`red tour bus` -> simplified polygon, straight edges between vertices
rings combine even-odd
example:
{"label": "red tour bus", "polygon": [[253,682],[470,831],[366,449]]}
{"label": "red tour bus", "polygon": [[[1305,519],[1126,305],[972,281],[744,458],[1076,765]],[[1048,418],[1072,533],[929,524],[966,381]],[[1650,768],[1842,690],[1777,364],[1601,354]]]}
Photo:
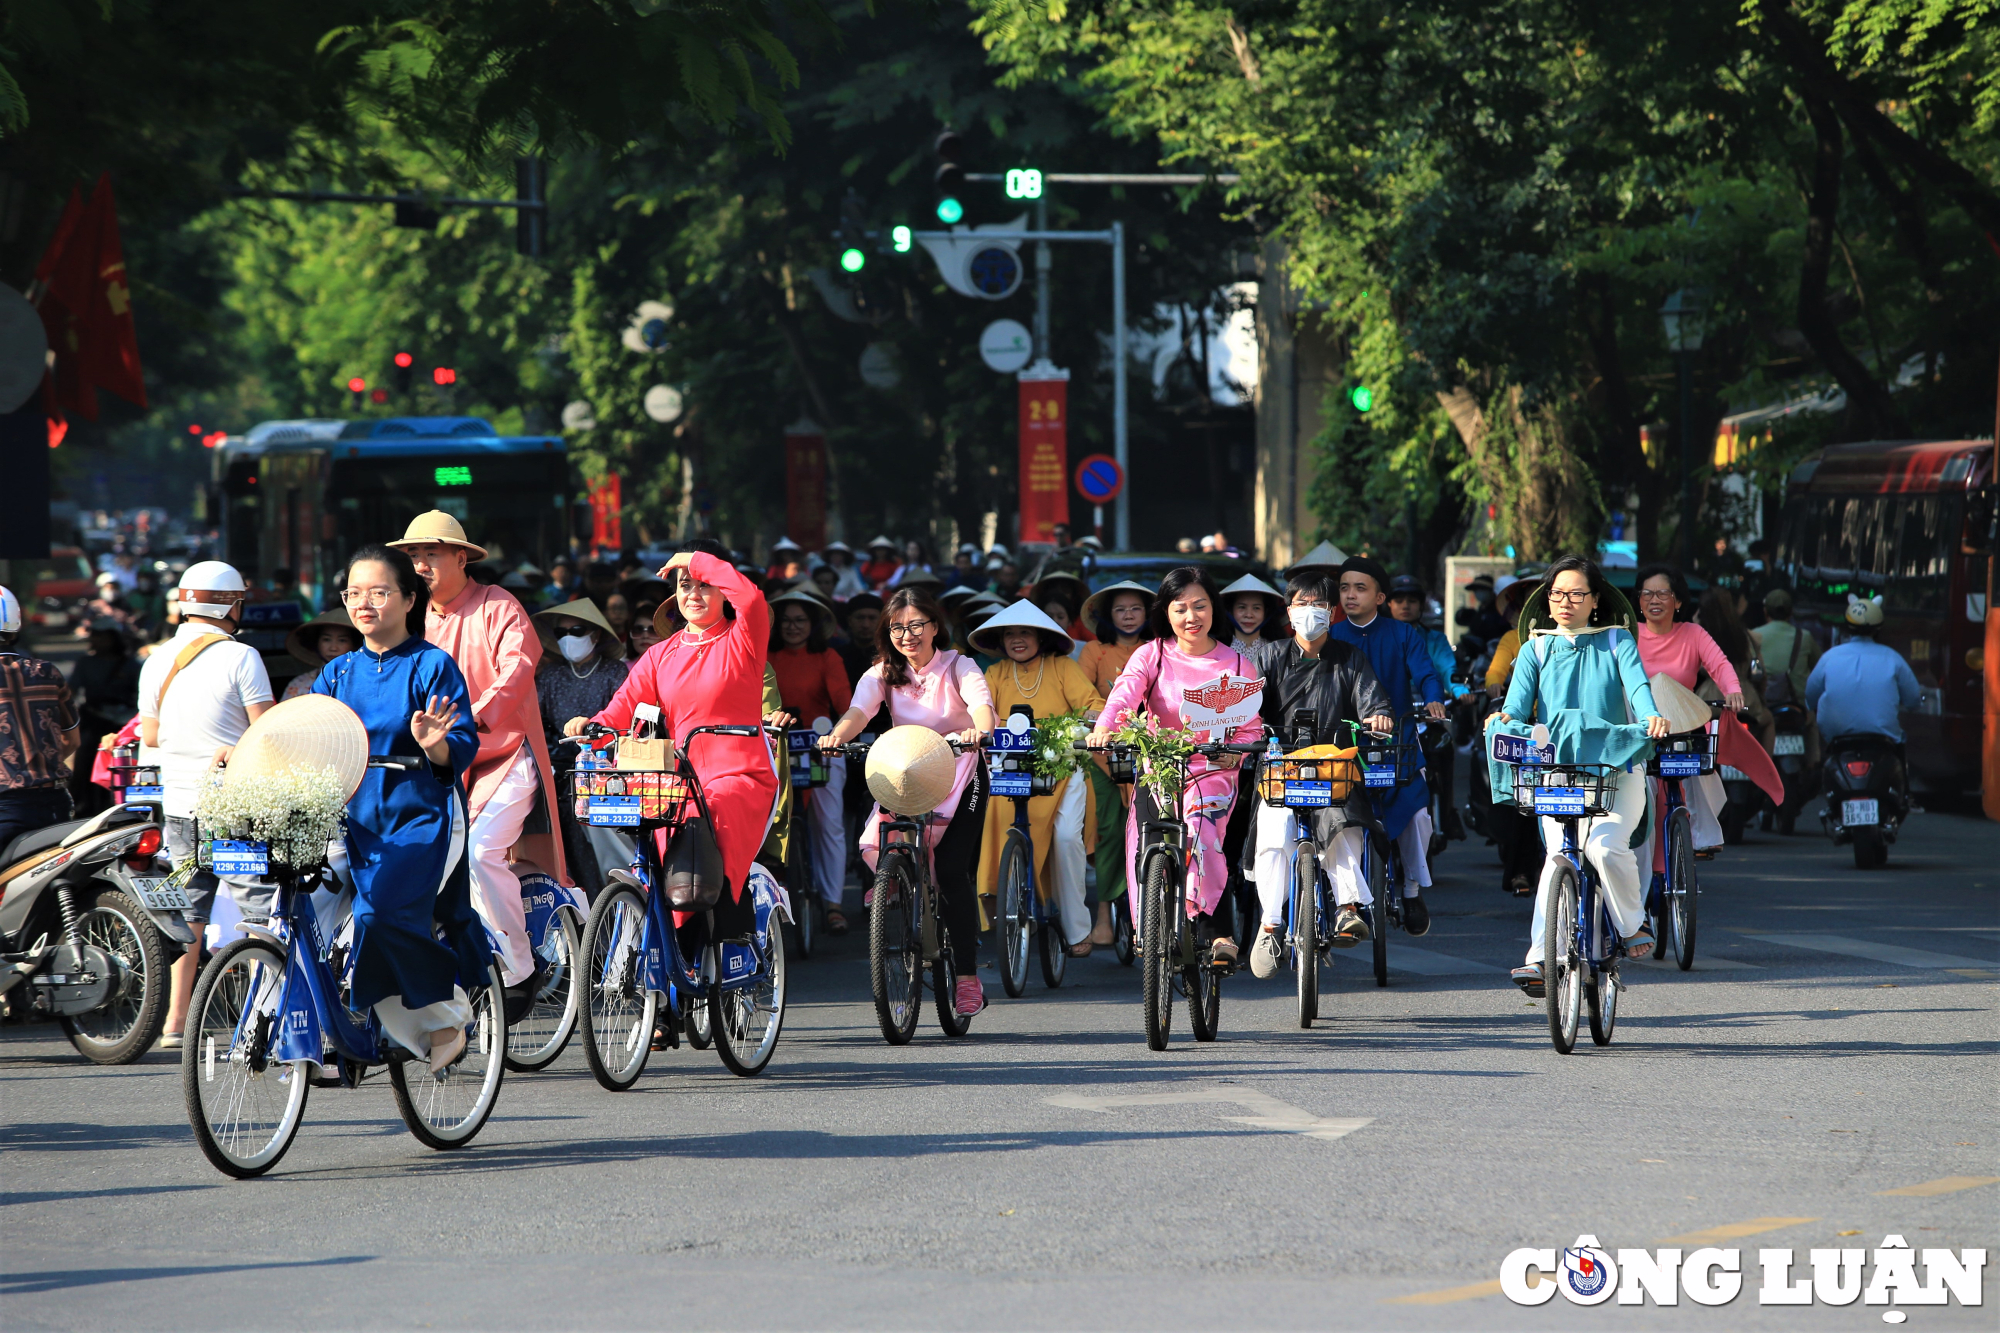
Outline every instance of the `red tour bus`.
{"label": "red tour bus", "polygon": [[1804,459],[1790,475],[1774,558],[1795,589],[1796,619],[1827,644],[1843,621],[1847,595],[1884,596],[1886,620],[1880,639],[1905,655],[1923,691],[1918,711],[1901,714],[1913,787],[1959,795],[1980,787],[1983,751],[1985,630],[1994,540],[1994,444],[1988,440],[1869,442],[1828,447]]}

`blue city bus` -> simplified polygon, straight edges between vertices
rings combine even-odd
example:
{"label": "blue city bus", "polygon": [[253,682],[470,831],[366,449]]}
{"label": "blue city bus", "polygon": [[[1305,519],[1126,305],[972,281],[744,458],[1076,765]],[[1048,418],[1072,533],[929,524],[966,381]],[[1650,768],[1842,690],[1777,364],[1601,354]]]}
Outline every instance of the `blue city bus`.
{"label": "blue city bus", "polygon": [[311,419],[264,422],[218,447],[213,466],[225,557],[257,585],[266,586],[276,569],[290,568],[316,605],[327,606],[337,574],[351,552],[364,544],[399,538],[415,515],[434,508],[452,514],[504,570],[530,561],[542,568],[568,549],[572,490],[564,440],[559,436],[500,436],[486,420],[468,417],[399,417],[367,420]]}

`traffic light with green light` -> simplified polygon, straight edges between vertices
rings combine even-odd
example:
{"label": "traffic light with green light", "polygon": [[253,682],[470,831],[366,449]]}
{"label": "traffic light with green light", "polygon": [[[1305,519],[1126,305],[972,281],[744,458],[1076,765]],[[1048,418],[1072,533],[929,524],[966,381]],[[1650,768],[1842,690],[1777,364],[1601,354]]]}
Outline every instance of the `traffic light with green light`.
{"label": "traffic light with green light", "polygon": [[1371,410],[1374,404],[1374,395],[1371,388],[1365,385],[1355,385],[1350,388],[1348,397],[1352,406],[1357,412],[1365,414]]}
{"label": "traffic light with green light", "polygon": [[863,250],[857,247],[850,246],[842,251],[839,261],[841,269],[850,274],[860,273],[866,265],[866,256]]}
{"label": "traffic light with green light", "polygon": [[965,211],[959,197],[965,185],[965,173],[961,160],[963,141],[957,132],[947,129],[940,132],[934,140],[933,151],[939,162],[934,174],[934,185],[937,195],[935,214],[940,222],[953,226],[961,221]]}

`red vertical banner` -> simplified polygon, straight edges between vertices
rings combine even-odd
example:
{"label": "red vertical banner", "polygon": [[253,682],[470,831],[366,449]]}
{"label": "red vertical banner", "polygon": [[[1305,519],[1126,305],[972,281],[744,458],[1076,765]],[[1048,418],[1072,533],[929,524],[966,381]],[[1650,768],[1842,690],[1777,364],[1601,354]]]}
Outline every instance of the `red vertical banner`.
{"label": "red vertical banner", "polygon": [[1069,481],[1066,450],[1068,370],[1056,370],[1045,361],[1019,375],[1020,478],[1019,482],[1020,542],[1052,542],[1055,524],[1068,524]]}
{"label": "red vertical banner", "polygon": [[787,535],[809,552],[818,551],[825,545],[827,522],[827,448],[823,429],[808,418],[802,418],[785,430],[785,446],[787,493]]}
{"label": "red vertical banner", "polygon": [[613,473],[588,483],[588,495],[593,517],[592,547],[596,550],[618,550],[623,548],[621,509],[621,475]]}

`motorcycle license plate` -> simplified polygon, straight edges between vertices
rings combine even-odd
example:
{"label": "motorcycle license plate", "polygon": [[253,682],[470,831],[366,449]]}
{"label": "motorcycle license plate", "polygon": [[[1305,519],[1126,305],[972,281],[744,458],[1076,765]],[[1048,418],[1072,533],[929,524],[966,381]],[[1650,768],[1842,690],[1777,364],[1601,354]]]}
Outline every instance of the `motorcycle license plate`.
{"label": "motorcycle license plate", "polygon": [[1804,734],[1780,734],[1775,737],[1774,755],[1779,756],[1804,755],[1806,747]]}
{"label": "motorcycle license plate", "polygon": [[1875,799],[1854,799],[1842,801],[1842,824],[1847,827],[1875,825],[1880,824],[1879,811],[1879,802]]}
{"label": "motorcycle license plate", "polygon": [[638,796],[605,795],[588,797],[586,811],[586,822],[592,826],[607,827],[639,827],[641,820],[641,802]]}
{"label": "motorcycle license plate", "polygon": [[1366,788],[1391,788],[1396,787],[1397,769],[1393,766],[1366,767],[1364,780]]}
{"label": "motorcycle license plate", "polygon": [[192,905],[180,886],[165,877],[147,877],[132,879],[132,887],[144,907],[154,911],[189,910]]}
{"label": "motorcycle license plate", "polygon": [[1582,816],[1586,809],[1585,791],[1580,788],[1556,787],[1544,787],[1535,789],[1534,808],[1537,815],[1558,816]]}
{"label": "motorcycle license plate", "polygon": [[1329,808],[1332,803],[1330,782],[1316,781],[1286,781],[1283,785],[1283,804],[1289,808]]}
{"label": "motorcycle license plate", "polygon": [[260,842],[216,840],[211,844],[211,871],[218,876],[263,877],[269,874],[269,845]]}
{"label": "motorcycle license plate", "polygon": [[1659,756],[1658,763],[1660,776],[1667,778],[1686,778],[1698,776],[1702,773],[1702,759],[1700,755],[1682,754],[1668,754]]}

